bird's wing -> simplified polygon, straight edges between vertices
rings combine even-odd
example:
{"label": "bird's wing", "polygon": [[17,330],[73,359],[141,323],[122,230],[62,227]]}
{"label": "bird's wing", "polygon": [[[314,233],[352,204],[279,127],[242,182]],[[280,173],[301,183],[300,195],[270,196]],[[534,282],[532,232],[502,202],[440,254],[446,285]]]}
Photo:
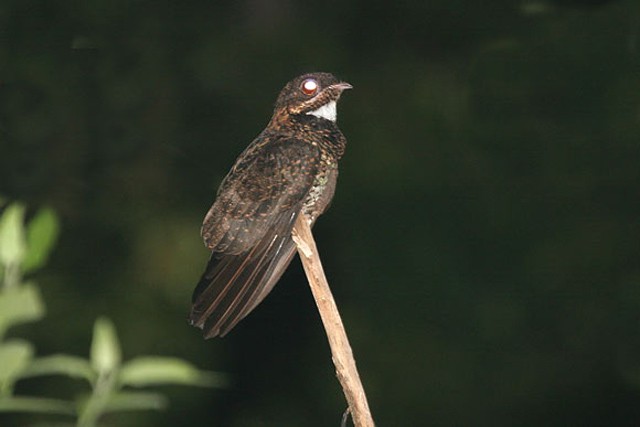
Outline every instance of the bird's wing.
{"label": "bird's wing", "polygon": [[295,252],[295,245],[291,238],[291,230],[304,201],[312,186],[320,158],[317,147],[296,140],[286,139],[275,139],[243,154],[221,186],[217,199],[205,218],[202,234],[206,244],[213,251],[210,260],[194,292],[190,320],[193,325],[202,328],[206,338],[224,335],[264,299],[284,272]]}

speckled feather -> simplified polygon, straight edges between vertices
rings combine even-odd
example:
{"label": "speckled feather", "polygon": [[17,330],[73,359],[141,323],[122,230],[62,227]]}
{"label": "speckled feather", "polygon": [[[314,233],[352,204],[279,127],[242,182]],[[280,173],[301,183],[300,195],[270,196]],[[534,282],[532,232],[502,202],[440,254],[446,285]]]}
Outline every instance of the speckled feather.
{"label": "speckled feather", "polygon": [[[337,101],[342,91],[351,86],[341,83],[329,73],[313,73],[298,77],[287,84],[278,97],[272,118],[265,130],[256,138],[238,158],[219,188],[216,199],[204,220],[201,232],[206,245],[213,253],[193,295],[193,302],[189,320],[196,327],[202,328],[206,338],[225,335],[263,300],[285,271],[296,250],[290,233],[298,215],[303,214],[312,223],[326,210],[333,196],[338,173],[337,164],[344,151],[346,141],[334,121],[322,117],[328,103]],[[318,84],[318,92],[311,97],[300,90],[301,83],[313,78]]]}

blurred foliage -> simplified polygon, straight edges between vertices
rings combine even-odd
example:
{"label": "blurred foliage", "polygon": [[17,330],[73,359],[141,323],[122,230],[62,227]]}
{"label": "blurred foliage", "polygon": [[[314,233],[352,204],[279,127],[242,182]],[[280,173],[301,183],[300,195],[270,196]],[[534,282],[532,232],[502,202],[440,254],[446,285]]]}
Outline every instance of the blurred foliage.
{"label": "blurred foliage", "polygon": [[[35,358],[34,344],[22,339],[13,338],[1,340],[7,329],[20,323],[37,321],[44,316],[44,307],[38,288],[33,284],[23,284],[21,274],[42,266],[57,237],[59,227],[57,218],[51,210],[40,210],[27,226],[23,226],[25,207],[19,204],[11,204],[3,210],[0,220],[0,263],[3,267],[0,282],[0,413],[17,412],[77,416],[77,423],[57,424],[84,427],[97,426],[100,418],[109,412],[153,409],[157,410],[166,407],[166,399],[161,393],[133,392],[124,387],[143,387],[152,385],[171,384],[210,386],[219,386],[223,384],[222,377],[213,373],[200,371],[187,362],[177,358],[155,357],[139,357],[123,364],[119,341],[113,324],[105,318],[100,318],[95,322],[90,360],[62,354]],[[52,375],[62,375],[86,380],[92,390],[75,401],[62,400],[59,392],[55,398],[29,397],[15,393],[16,383],[23,379]]]}
{"label": "blurred foliage", "polygon": [[[305,3],[290,0],[180,3],[4,0],[0,14],[0,193],[33,206],[53,206],[66,230],[46,267],[36,273],[48,308],[46,328],[24,325],[18,330],[46,354],[83,352],[88,338],[87,326],[102,312],[120,326],[119,339],[130,354],[157,352],[233,373],[236,387],[212,395],[188,390],[175,392],[180,415],[147,413],[111,418],[114,425],[326,426],[339,423],[344,406],[320,323],[297,260],[266,301],[225,339],[205,342],[185,321],[191,292],[208,257],[198,235],[199,225],[233,159],[267,123],[278,90],[293,76],[309,70],[331,71],[355,86],[340,103],[339,123],[349,142],[333,207],[314,227],[324,265],[342,312],[374,414],[380,425],[629,426],[640,423],[640,250],[640,167],[640,6],[637,0],[408,1],[396,3],[352,0]],[[74,392],[74,385],[20,383],[25,393]],[[21,425],[22,419],[0,418],[0,425]]]}

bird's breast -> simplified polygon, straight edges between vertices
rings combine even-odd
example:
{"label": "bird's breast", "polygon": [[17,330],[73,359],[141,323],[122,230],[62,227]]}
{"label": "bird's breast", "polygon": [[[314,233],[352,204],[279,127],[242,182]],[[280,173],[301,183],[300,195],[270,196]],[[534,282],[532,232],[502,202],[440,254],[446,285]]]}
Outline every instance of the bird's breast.
{"label": "bird's breast", "polygon": [[315,178],[312,186],[304,201],[303,208],[303,213],[313,221],[327,209],[334,195],[338,172],[337,166],[334,162],[333,164],[329,164],[318,173]]}

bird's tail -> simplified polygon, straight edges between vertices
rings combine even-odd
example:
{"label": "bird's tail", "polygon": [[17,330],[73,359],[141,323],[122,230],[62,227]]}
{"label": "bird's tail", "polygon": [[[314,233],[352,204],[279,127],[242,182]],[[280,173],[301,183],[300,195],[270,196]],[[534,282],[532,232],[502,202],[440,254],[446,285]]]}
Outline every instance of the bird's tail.
{"label": "bird's tail", "polygon": [[213,252],[206,268],[193,294],[189,320],[192,325],[202,329],[205,338],[225,335],[260,303],[273,288],[286,269],[295,252],[295,244],[291,237],[291,228],[280,232],[269,233],[252,248],[241,254],[233,255]]}

